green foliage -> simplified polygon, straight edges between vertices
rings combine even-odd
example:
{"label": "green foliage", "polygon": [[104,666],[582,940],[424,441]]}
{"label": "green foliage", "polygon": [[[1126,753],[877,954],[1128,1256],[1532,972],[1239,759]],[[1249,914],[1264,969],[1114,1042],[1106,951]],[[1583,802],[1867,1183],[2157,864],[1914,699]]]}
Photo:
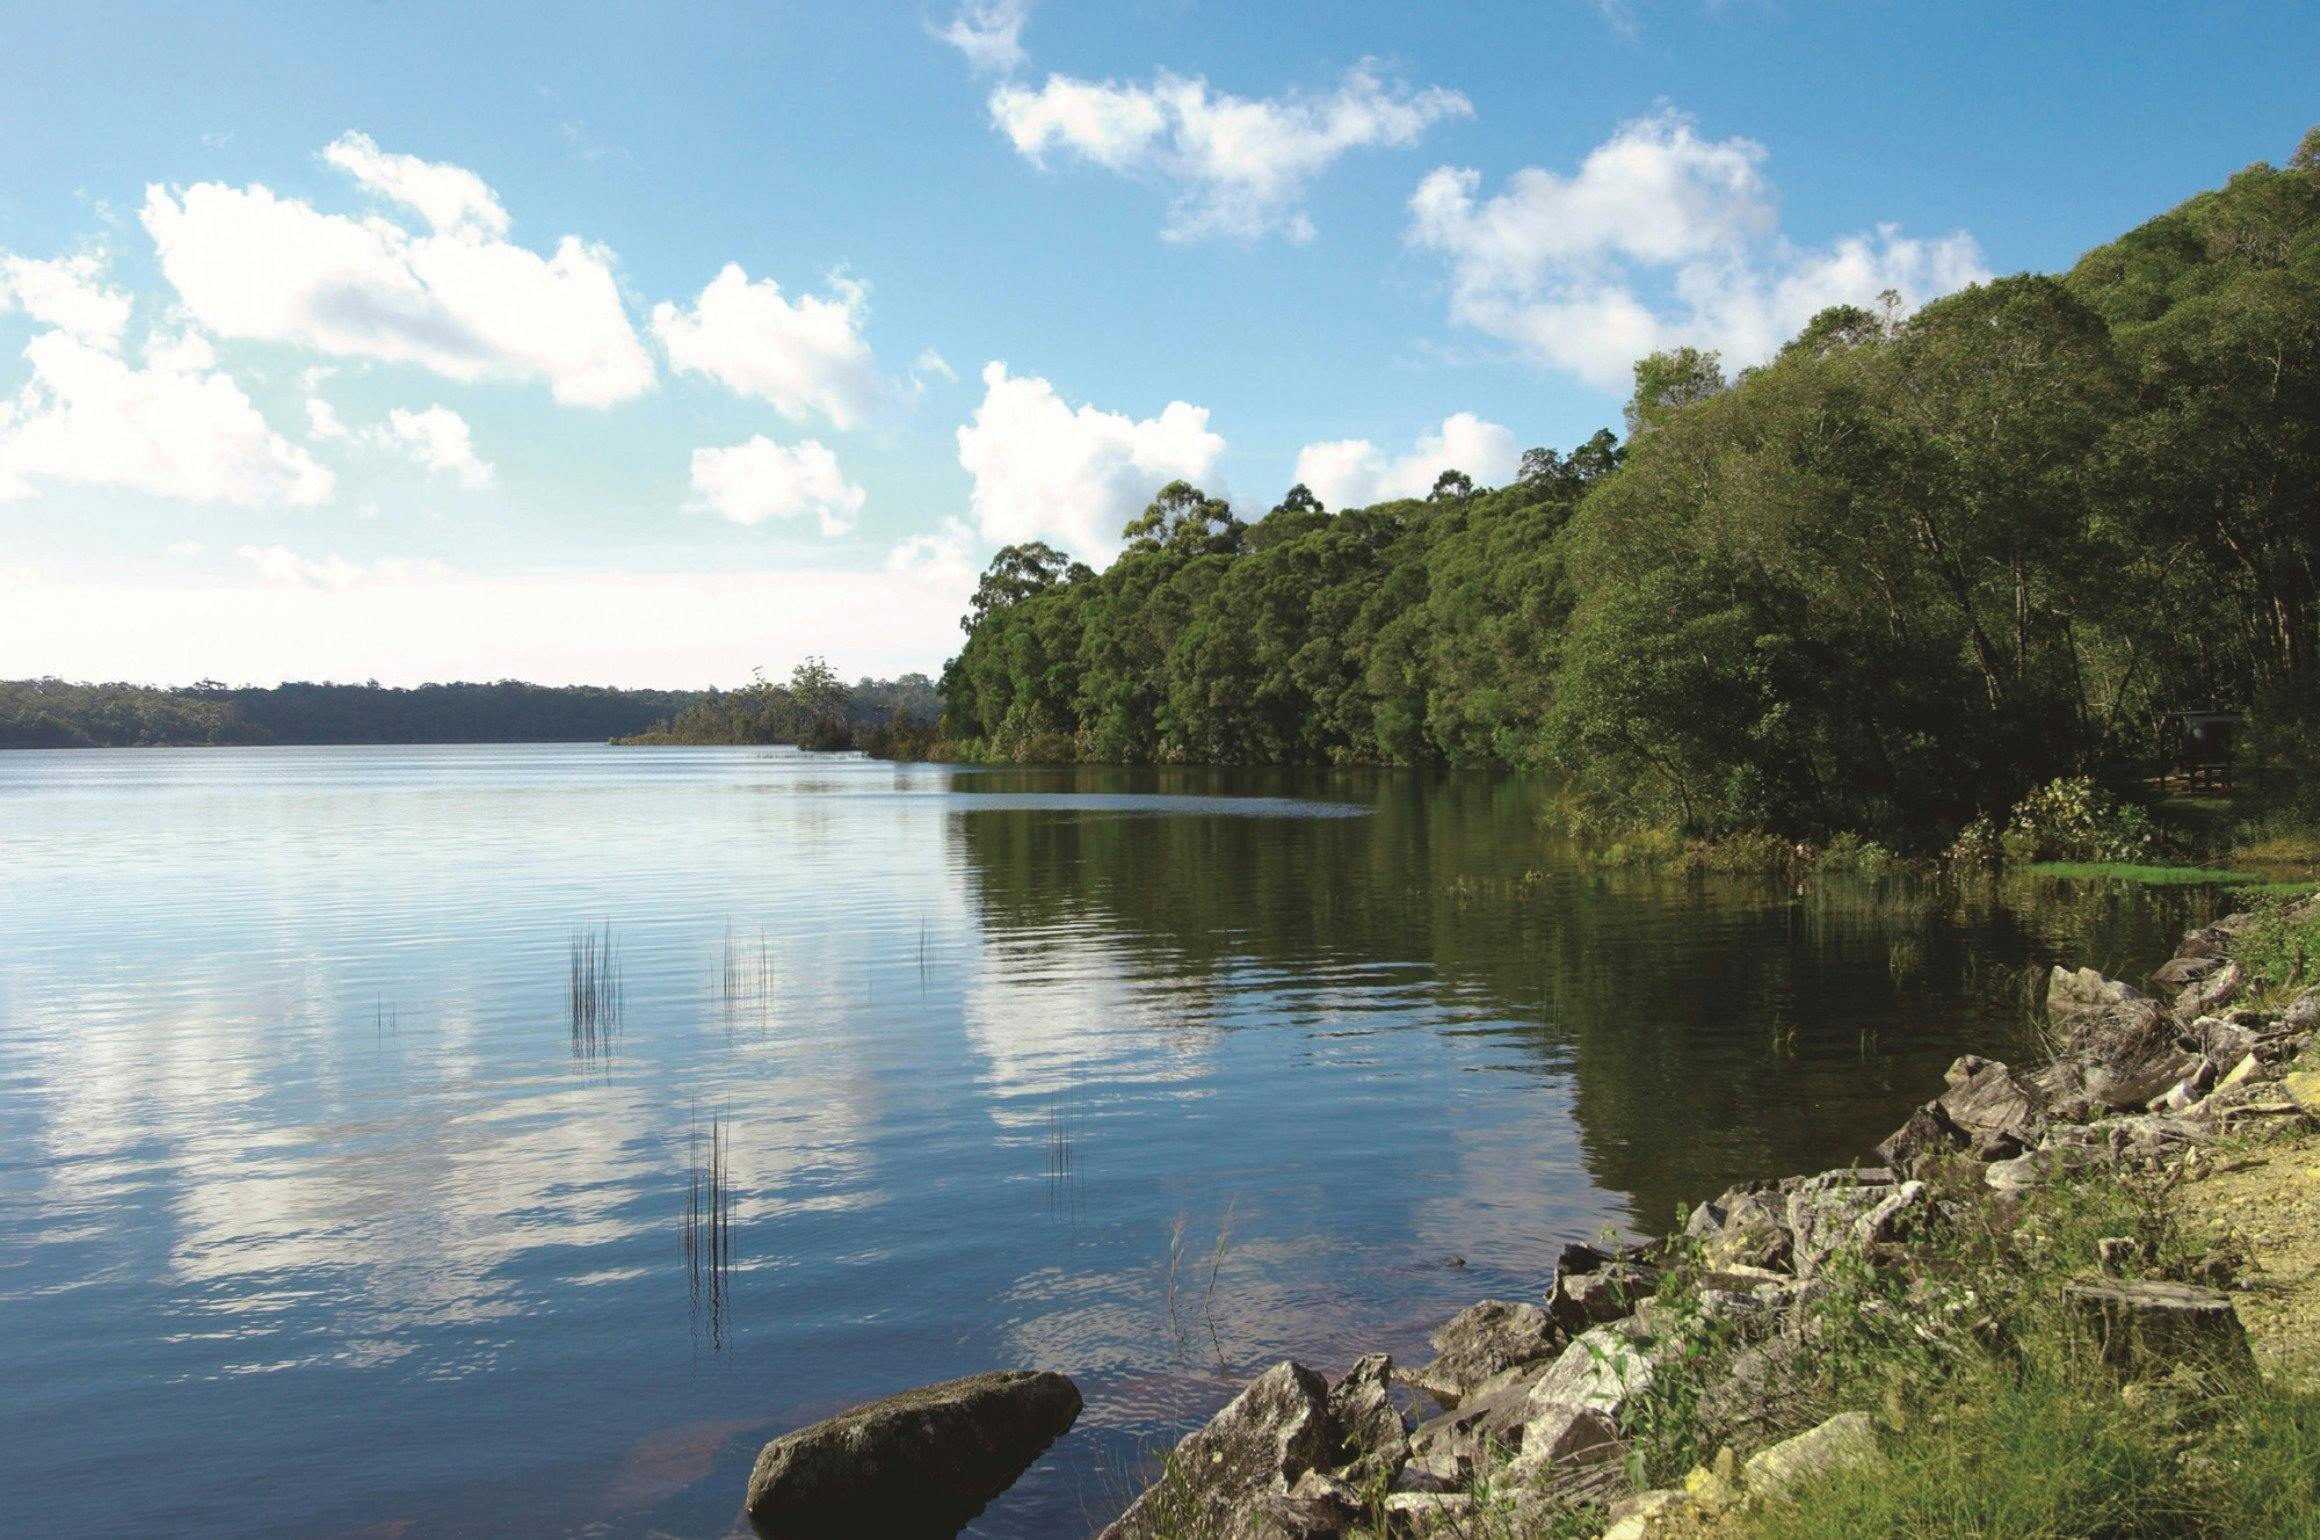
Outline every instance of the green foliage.
{"label": "green foliage", "polygon": [[2008,860],[2015,862],[2143,863],[2159,849],[2158,832],[2146,810],[2120,800],[2090,777],[2061,778],[2033,790],[2014,806],[2000,843]]}
{"label": "green foliage", "polygon": [[2290,895],[2262,900],[2251,907],[2234,948],[2234,954],[2249,979],[2257,998],[2286,995],[2314,984],[2320,973],[2320,903]]}
{"label": "green foliage", "polygon": [[2155,886],[2224,885],[2243,884],[2257,880],[2252,874],[2226,869],[2195,866],[2177,866],[2114,862],[2037,861],[2020,868],[2024,875],[2086,881],[2120,881]]}
{"label": "green foliage", "polygon": [[[1710,838],[1770,829],[1806,841],[1858,830],[1891,851],[1930,852],[2056,780],[2122,788],[2166,764],[2173,713],[2207,704],[2255,708],[2248,739],[2266,781],[2301,786],[2320,754],[2320,168],[2300,155],[2285,168],[2253,167],[2051,276],[2021,275],[1970,288],[1901,319],[1897,301],[1823,311],[1773,362],[1728,381],[1714,355],[1681,348],[1639,361],[1625,447],[1604,432],[1569,453],[1527,451],[1516,484],[1487,491],[1446,472],[1428,499],[1329,512],[1302,486],[1252,526],[1195,487],[1171,483],[1127,530],[1128,550],[1100,575],[1044,548],[1012,548],[992,564],[942,686],[950,731],[997,754],[1128,762],[1476,764],[1557,768],[1596,818]],[[2094,845],[2043,852],[2078,859],[2142,859],[2150,832],[2120,813]],[[1996,840],[1978,830],[1966,853],[1988,855]]]}
{"label": "green foliage", "polygon": [[1852,831],[1840,831],[1820,847],[1815,868],[1824,872],[1851,874],[1869,878],[1881,877],[1894,869],[1897,859],[1893,852],[1875,840],[1866,838]]}
{"label": "green foliage", "polygon": [[673,716],[618,741],[643,745],[694,744],[720,745],[795,744],[820,751],[859,747],[877,757],[928,758],[937,753],[939,701],[932,682],[923,675],[906,675],[892,681],[863,679],[848,687],[822,659],[811,655],[795,666],[787,683],[777,684],[761,676],[742,690],[709,693]]}
{"label": "green foliage", "polygon": [[516,681],[432,684],[403,689],[377,685],[294,682],[272,687],[230,687],[210,680],[174,690],[122,684],[73,683],[50,678],[0,682],[0,749],[172,745],[597,741],[632,732],[703,699],[700,692],[540,686]]}

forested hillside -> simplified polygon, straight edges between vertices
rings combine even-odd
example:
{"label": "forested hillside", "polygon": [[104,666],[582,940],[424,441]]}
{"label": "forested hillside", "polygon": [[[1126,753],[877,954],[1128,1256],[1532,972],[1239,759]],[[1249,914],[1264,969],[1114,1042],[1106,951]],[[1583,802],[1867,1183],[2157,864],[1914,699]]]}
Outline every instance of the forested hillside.
{"label": "forested hillside", "polygon": [[1894,307],[1824,311],[1772,362],[1727,381],[1717,358],[1688,351],[1642,359],[1622,441],[1605,432],[1569,455],[1532,450],[1515,485],[1484,491],[1449,473],[1427,500],[1327,511],[1301,486],[1255,523],[1179,482],[1128,528],[1128,550],[1099,574],[1042,545],[1009,548],[986,573],[943,683],[947,731],[997,758],[1555,766],[1598,808],[1703,832],[1867,830],[1923,847],[2057,775],[2087,773],[2124,785],[2166,755],[2172,712],[2210,705],[2249,712],[2248,755],[2290,769],[2313,763],[2320,551],[2320,130],[2280,169],[2260,164],[2086,256],[2067,274],[2001,278],[1900,317]]}

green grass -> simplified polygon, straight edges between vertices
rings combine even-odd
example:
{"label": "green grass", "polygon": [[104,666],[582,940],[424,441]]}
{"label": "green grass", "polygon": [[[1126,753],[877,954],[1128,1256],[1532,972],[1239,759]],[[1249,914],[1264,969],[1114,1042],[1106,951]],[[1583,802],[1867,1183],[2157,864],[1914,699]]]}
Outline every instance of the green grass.
{"label": "green grass", "polygon": [[[1995,1202],[1968,1171],[1929,1173],[1954,1217],[1920,1232],[1906,1262],[1877,1268],[1842,1252],[1817,1275],[1822,1285],[1791,1372],[1767,1383],[1778,1423],[1747,1435],[1739,1453],[1843,1409],[1869,1409],[1885,1427],[1883,1464],[1813,1485],[1786,1502],[1731,1516],[1717,1535],[1768,1540],[1855,1540],[1859,1537],[1945,1537],[1950,1540],[2302,1537],[2320,1540],[2320,1396],[2264,1382],[2229,1361],[2185,1366],[2163,1377],[2124,1386],[2063,1294],[2066,1283],[2093,1273],[2101,1239],[2131,1236],[2143,1247],[2134,1275],[2183,1279],[2201,1276],[2210,1244],[2188,1218],[2199,1200],[2169,1176],[2128,1172],[2032,1190],[2015,1208]],[[1730,1434],[1708,1417],[1699,1391],[1716,1383],[1727,1362],[1714,1339],[1665,1367],[1633,1429],[1646,1479],[1668,1484]],[[1682,1319],[1691,1263],[1678,1253],[1661,1295]]]}
{"label": "green grass", "polygon": [[2019,866],[2015,870],[2038,876],[2079,880],[2107,879],[2161,886],[2260,883],[2261,874],[2224,868],[2101,862],[2038,861]]}
{"label": "green grass", "polygon": [[1769,1509],[1744,1525],[1755,1540],[1861,1540],[1865,1537],[1952,1537],[1956,1540],[1995,1540],[1999,1537],[2212,1537],[2251,1540],[2320,1536],[2320,1397],[2251,1385],[2233,1388],[2228,1399],[2171,1401],[2163,1391],[2138,1407],[2124,1399],[2117,1384],[2033,1372],[1976,1376],[1944,1419],[1892,1441],[1890,1463],[1881,1471],[1847,1475],[1813,1490],[1801,1502]]}

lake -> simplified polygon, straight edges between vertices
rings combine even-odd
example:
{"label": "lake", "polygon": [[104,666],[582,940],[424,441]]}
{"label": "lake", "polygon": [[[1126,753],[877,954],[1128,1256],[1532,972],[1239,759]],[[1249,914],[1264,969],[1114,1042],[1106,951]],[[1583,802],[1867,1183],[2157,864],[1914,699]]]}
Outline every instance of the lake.
{"label": "lake", "polygon": [[1125,1504],[1144,1462],[1281,1356],[1335,1371],[1373,1347],[1413,1362],[1442,1318],[1481,1297],[1537,1297],[1564,1242],[1659,1228],[1730,1181],[1843,1163],[1892,1129],[1958,1052],[2022,1053],[2028,972],[2057,960],[2132,973],[2160,961],[2214,895],[2051,884],[1925,892],[1905,883],[1701,881],[1597,867],[1541,834],[1546,788],[1513,778],[1382,773],[956,769],[767,750],[565,746],[12,753],[0,757],[0,1470],[13,1533],[64,1536],[719,1536],[737,1533],[745,1473],[765,1437],[883,1392],[995,1366],[1058,1368],[1087,1393],[1081,1423],[975,1525],[984,1536],[1082,1535]]}

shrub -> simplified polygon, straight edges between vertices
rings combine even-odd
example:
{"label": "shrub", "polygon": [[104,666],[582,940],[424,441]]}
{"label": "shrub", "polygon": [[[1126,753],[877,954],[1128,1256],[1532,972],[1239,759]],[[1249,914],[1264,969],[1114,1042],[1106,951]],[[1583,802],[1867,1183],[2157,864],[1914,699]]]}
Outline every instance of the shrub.
{"label": "shrub", "polygon": [[1820,870],[1838,873],[1850,873],[1871,878],[1885,875],[1893,866],[1896,859],[1892,851],[1878,842],[1850,831],[1842,831],[1832,837],[1820,851],[1817,864]]}
{"label": "shrub", "polygon": [[2006,859],[2017,862],[2048,860],[2143,863],[2160,852],[2159,834],[2147,811],[2119,799],[2088,776],[2059,779],[2033,791],[2015,806],[2000,842]]}

